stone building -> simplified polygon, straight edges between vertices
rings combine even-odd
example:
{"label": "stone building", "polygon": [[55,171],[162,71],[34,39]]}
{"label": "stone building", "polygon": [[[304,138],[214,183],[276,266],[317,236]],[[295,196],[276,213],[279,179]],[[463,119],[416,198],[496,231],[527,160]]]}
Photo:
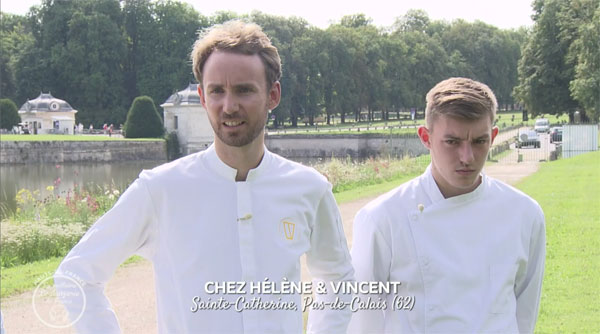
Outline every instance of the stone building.
{"label": "stone building", "polygon": [[185,155],[206,149],[213,141],[213,131],[208,118],[207,113],[201,104],[199,95],[197,89],[197,84],[189,84],[188,87],[172,95],[161,105],[163,112],[164,125],[168,133],[176,131],[182,152]]}
{"label": "stone building", "polygon": [[55,98],[49,93],[41,93],[38,97],[23,104],[18,112],[21,118],[21,124],[32,134],[74,134],[75,116],[77,110],[73,109],[70,104],[63,100]]}

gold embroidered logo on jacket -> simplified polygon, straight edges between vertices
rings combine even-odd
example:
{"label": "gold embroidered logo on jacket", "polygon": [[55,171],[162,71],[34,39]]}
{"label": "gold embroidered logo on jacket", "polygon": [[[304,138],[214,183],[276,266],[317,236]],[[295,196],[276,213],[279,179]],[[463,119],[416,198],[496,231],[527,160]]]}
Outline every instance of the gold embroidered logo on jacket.
{"label": "gold embroidered logo on jacket", "polygon": [[291,240],[293,240],[294,236],[295,228],[295,223],[294,223],[290,221],[287,218],[281,221],[284,233],[286,239]]}

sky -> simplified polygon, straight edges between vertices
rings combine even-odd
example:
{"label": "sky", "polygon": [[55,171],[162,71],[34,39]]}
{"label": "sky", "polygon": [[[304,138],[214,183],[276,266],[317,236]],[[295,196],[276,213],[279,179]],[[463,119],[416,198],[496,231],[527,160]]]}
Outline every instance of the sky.
{"label": "sky", "polygon": [[[217,11],[231,11],[241,14],[246,14],[255,9],[268,14],[287,17],[294,16],[303,18],[311,24],[320,28],[326,28],[330,24],[338,21],[345,15],[362,13],[373,20],[373,24],[379,27],[387,27],[392,25],[396,18],[405,14],[408,9],[423,9],[432,20],[445,20],[450,22],[455,19],[461,18],[469,22],[479,20],[503,29],[507,29],[533,25],[531,18],[532,13],[531,4],[532,0],[360,0],[335,1],[319,0],[278,0],[237,0],[215,1],[191,0],[178,0],[190,3],[197,11],[206,16],[210,16]],[[0,8],[3,12],[24,15],[31,6],[41,4],[42,0],[1,0]]]}

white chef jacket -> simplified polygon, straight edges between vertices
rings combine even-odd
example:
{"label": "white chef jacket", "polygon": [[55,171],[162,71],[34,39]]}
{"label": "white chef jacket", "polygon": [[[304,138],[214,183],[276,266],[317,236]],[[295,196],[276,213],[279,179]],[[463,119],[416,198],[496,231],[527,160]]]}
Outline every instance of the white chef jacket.
{"label": "white chef jacket", "polygon": [[[245,182],[235,182],[236,170],[221,162],[212,146],[206,150],[143,172],[110,210],[95,223],[61,263],[55,278],[73,277],[82,283],[86,299],[85,311],[75,325],[80,333],[112,333],[120,331],[117,319],[103,291],[118,265],[133,254],[138,254],[152,261],[155,275],[159,333],[301,333],[303,329],[301,294],[250,294],[249,284],[244,287],[247,294],[211,294],[204,285],[208,282],[260,282],[266,279],[279,285],[285,279],[291,282],[301,282],[300,256],[306,253],[308,268],[314,280],[327,281],[353,281],[353,270],[337,206],[331,191],[331,185],[315,170],[287,160],[266,150],[259,166],[250,171]],[[250,302],[257,295],[264,302],[295,302],[298,310],[245,310],[238,313],[233,306],[227,310],[217,309],[192,311],[195,297],[202,301],[216,301],[221,297],[235,304],[240,295]],[[349,310],[326,310],[310,313],[307,333],[345,333],[351,314]],[[79,315],[82,306],[77,298],[68,299],[69,293],[56,284],[58,293],[73,319]],[[347,300],[352,296],[334,296],[330,295],[316,295],[316,299],[325,300],[337,297]]]}
{"label": "white chef jacket", "polygon": [[482,182],[473,192],[445,199],[434,180],[429,166],[424,174],[379,197],[358,212],[354,222],[354,239],[351,253],[357,281],[401,282],[399,294],[406,303],[414,296],[413,310],[396,310],[393,306],[399,297],[390,293],[378,295],[361,295],[360,298],[380,299],[387,302],[385,310],[359,311],[353,315],[348,333],[533,333],[538,312],[545,256],[545,232],[543,211],[533,199],[510,186],[482,174]]}

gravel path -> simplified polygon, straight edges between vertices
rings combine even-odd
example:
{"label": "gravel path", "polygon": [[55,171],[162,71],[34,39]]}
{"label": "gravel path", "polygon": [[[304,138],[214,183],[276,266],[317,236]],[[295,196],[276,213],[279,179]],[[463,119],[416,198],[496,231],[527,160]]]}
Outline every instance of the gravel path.
{"label": "gravel path", "polygon": [[[118,317],[123,333],[156,333],[156,313],[153,272],[151,264],[147,260],[119,268],[107,286],[106,291]],[[39,320],[33,309],[33,292],[27,292],[20,295],[1,300],[1,307],[4,319],[4,327],[7,334],[20,333],[75,333],[71,328],[56,329],[49,327]],[[529,163],[499,163],[490,165],[485,168],[487,174],[511,184],[537,171],[538,163],[533,162]],[[340,209],[347,239],[351,247],[353,218],[357,211],[373,198],[365,198],[340,205]],[[36,310],[42,319],[56,319],[62,317],[61,309],[56,307],[51,298],[46,298],[36,303]],[[36,296],[41,296],[44,292],[51,296],[54,289],[48,289],[37,291]],[[308,279],[308,274],[303,270],[303,279]]]}

